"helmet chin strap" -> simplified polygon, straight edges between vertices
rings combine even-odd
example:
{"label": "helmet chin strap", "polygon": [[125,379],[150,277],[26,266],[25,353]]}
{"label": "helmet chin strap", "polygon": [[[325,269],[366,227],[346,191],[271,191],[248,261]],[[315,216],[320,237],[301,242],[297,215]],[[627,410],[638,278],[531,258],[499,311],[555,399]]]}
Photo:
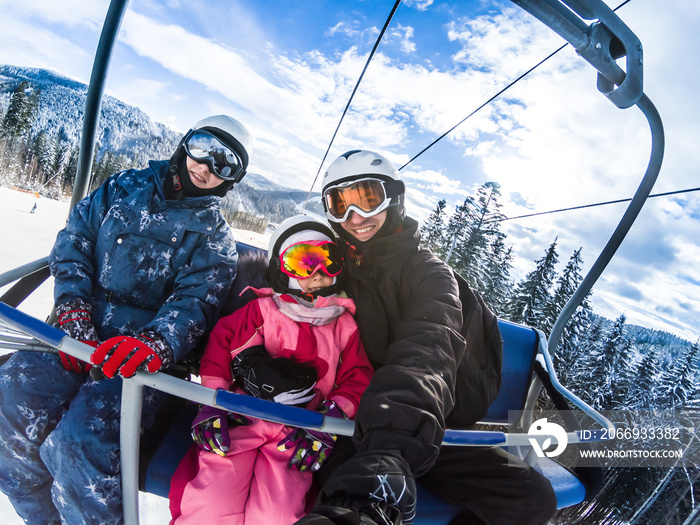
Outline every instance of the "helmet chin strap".
{"label": "helmet chin strap", "polygon": [[[169,178],[166,182],[166,187],[170,189],[173,193],[168,198],[174,198],[181,201],[184,197],[184,193],[181,182],[180,175],[180,165],[182,165],[184,161],[184,148],[178,146],[178,148],[169,161],[168,175],[166,176]],[[170,192],[169,191],[165,191],[167,196]]]}

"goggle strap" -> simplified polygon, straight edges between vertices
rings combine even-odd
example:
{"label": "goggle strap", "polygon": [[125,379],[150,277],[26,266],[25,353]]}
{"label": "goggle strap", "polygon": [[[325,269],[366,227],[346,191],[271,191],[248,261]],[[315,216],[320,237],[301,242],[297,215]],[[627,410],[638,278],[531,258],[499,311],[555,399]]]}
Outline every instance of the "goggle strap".
{"label": "goggle strap", "polygon": [[405,192],[405,183],[401,180],[389,180],[387,181],[383,181],[385,187],[385,191],[388,197],[397,197]]}

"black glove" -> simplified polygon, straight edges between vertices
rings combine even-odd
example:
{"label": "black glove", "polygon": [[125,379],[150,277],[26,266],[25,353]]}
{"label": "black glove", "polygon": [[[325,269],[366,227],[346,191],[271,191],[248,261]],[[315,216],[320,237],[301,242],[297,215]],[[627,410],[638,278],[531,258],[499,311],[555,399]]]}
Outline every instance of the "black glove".
{"label": "black glove", "polygon": [[274,358],[270,356],[263,346],[255,346],[242,351],[235,356],[231,365],[233,380],[251,396],[292,406],[304,406],[316,395],[313,390],[317,380],[317,373],[315,369],[287,358]]}
{"label": "black glove", "polygon": [[411,525],[415,517],[417,500],[416,496],[417,492],[415,482],[405,462],[398,451],[376,450],[359,453],[336,469],[324,485],[313,510],[314,514],[329,517],[333,523],[346,523],[341,519],[335,517],[355,514],[356,523],[387,525]]}

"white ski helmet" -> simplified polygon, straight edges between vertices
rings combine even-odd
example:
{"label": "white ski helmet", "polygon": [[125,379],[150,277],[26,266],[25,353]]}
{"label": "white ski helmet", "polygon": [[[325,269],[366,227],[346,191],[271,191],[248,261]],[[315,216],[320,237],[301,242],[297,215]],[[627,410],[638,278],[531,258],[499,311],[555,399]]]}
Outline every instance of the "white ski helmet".
{"label": "white ski helmet", "polygon": [[348,210],[353,210],[366,217],[378,213],[391,206],[395,207],[398,217],[401,218],[405,215],[404,200],[405,187],[399,176],[398,171],[387,157],[378,153],[368,150],[351,150],[341,155],[331,163],[324,175],[322,186],[322,197],[324,209],[329,220],[333,223],[342,222],[347,219],[347,214],[341,218],[333,215],[329,208],[328,193],[332,188],[347,186],[361,179],[376,179],[382,181],[385,193],[385,201],[369,214],[350,203]]}
{"label": "white ski helmet", "polygon": [[[328,224],[312,216],[301,214],[284,220],[276,228],[268,243],[268,269],[266,273],[266,277],[269,284],[275,291],[301,296],[330,295],[336,292],[338,287],[337,281],[331,286],[324,288],[317,293],[305,294],[298,288],[290,286],[290,278],[281,271],[280,252],[296,242],[307,241],[329,240],[335,243],[335,236]],[[302,239],[296,235],[302,232],[306,232]]]}
{"label": "white ski helmet", "polygon": [[[328,224],[314,217],[308,215],[300,214],[284,220],[276,227],[268,243],[268,260],[272,263],[273,259],[279,262],[279,256],[281,248],[285,241],[295,234],[307,230],[312,230],[321,233],[330,240],[334,240],[334,235]],[[309,240],[318,240],[316,239],[306,239]]]}
{"label": "white ski helmet", "polygon": [[243,170],[234,182],[239,182],[244,177],[252,150],[252,139],[246,127],[238,120],[227,115],[216,115],[207,117],[197,122],[190,131],[197,130],[207,131],[218,138],[225,144],[233,149],[240,156],[243,166]]}

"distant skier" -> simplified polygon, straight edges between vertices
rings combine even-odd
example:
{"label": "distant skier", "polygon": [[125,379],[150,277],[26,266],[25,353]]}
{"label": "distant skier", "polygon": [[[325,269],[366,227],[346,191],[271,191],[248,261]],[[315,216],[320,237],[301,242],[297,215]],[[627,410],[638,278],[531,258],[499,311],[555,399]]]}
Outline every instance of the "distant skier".
{"label": "distant skier", "polygon": [[36,201],[33,205],[33,207],[31,209],[30,214],[34,214],[36,209],[37,209],[37,204]]}
{"label": "distant skier", "polygon": [[[89,365],[63,353],[16,352],[0,369],[0,488],[10,499],[18,514],[29,524],[123,524],[119,450],[119,430],[122,377],[130,377],[141,369],[153,373],[181,360],[216,322],[236,273],[237,255],[234,237],[220,210],[221,198],[245,175],[250,151],[248,131],[234,118],[221,115],[202,119],[183,138],[169,161],[151,161],[146,169],[124,171],[114,175],[74,207],[50,254],[49,263],[55,282],[55,310],[58,326],[73,338],[95,347]],[[143,403],[143,426],[151,425],[166,396],[147,388]],[[99,365],[106,379],[96,382],[86,373],[92,365]]]}

